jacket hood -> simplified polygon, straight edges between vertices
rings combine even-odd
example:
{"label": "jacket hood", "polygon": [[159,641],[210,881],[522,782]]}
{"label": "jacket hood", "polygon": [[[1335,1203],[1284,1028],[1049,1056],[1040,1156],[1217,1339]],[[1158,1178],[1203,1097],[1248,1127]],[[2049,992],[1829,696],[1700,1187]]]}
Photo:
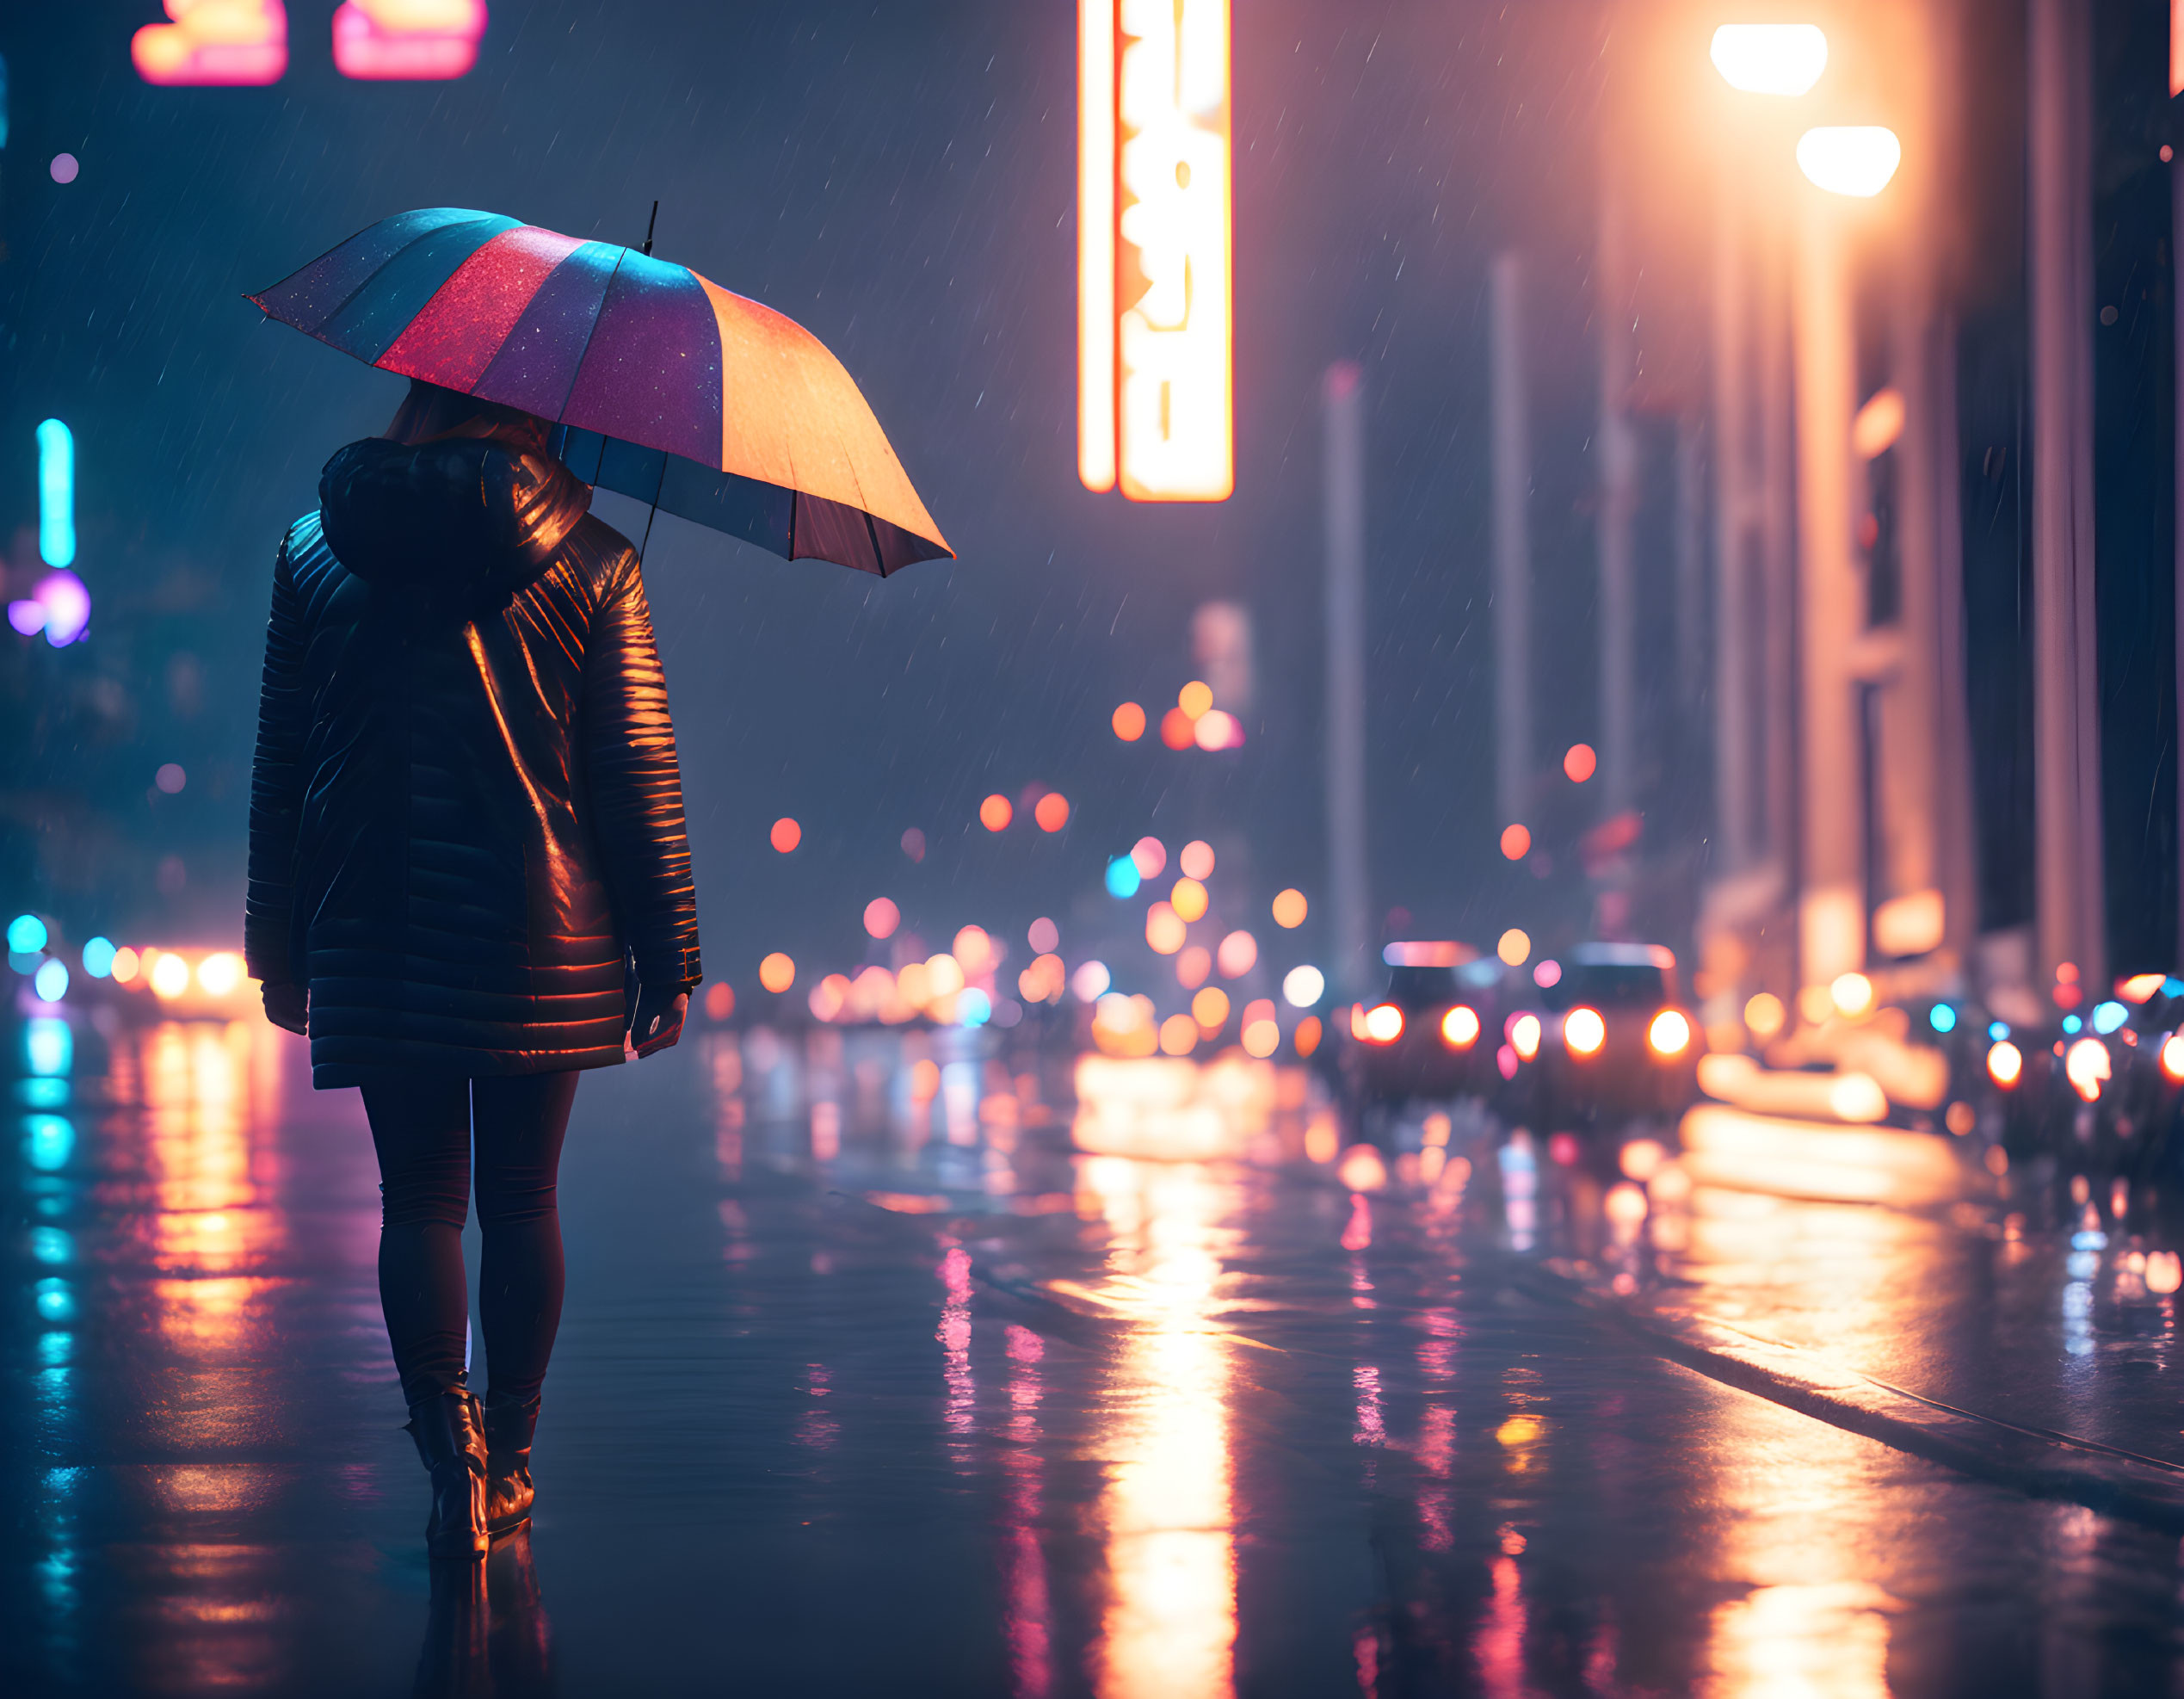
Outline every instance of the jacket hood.
{"label": "jacket hood", "polygon": [[555,458],[484,437],[450,437],[411,446],[374,437],[338,449],[324,467],[318,491],[326,543],[346,568],[376,587],[413,592],[435,603],[466,603],[514,594],[543,573],[562,541],[589,510],[591,491]]}

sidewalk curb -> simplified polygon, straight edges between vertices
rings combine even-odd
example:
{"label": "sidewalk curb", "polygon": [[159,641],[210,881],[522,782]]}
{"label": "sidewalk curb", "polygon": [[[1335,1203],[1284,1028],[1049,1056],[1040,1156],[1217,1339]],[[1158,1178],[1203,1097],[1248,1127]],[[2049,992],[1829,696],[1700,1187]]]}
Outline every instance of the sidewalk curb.
{"label": "sidewalk curb", "polygon": [[1924,1398],[1811,1353],[1765,1340],[1719,1323],[1650,1314],[1595,1292],[1572,1278],[1537,1263],[1511,1262],[1501,1271],[1510,1285],[1542,1301],[1585,1310],[1634,1337],[1648,1350],[1706,1377],[1961,1473],[2039,1498],[2078,1504],[2110,1516],[2184,1535],[2184,1467],[2074,1436],[2027,1428]]}

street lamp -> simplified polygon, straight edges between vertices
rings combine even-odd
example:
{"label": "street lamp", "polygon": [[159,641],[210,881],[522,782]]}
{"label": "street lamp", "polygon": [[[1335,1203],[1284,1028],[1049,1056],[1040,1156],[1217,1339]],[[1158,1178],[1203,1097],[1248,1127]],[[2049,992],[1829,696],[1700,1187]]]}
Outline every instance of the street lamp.
{"label": "street lamp", "polygon": [[1807,131],[1796,145],[1796,159],[1802,172],[1812,184],[1829,193],[1852,198],[1871,198],[1879,194],[1893,177],[1903,158],[1900,141],[1891,130],[1878,126],[1821,127]]}
{"label": "street lamp", "polygon": [[1802,96],[1814,86],[1827,65],[1828,46],[1823,31],[1811,24],[1730,24],[1717,28],[1710,46],[1710,58],[1724,81],[1741,92],[1788,97]]}

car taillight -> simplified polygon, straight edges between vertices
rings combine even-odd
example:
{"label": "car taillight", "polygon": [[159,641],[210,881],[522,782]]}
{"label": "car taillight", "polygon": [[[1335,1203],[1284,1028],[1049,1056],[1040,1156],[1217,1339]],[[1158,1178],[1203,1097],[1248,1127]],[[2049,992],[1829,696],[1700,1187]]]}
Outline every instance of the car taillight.
{"label": "car taillight", "polygon": [[1605,1022],[1597,1010],[1581,1006],[1570,1010],[1564,1016],[1562,1029],[1564,1044],[1573,1054],[1589,1057],[1601,1049],[1606,1039]]}
{"label": "car taillight", "polygon": [[1363,1023],[1365,1038],[1369,1041],[1382,1044],[1391,1043],[1401,1036],[1404,1027],[1404,1019],[1401,1010],[1394,1004],[1384,1003],[1373,1008],[1365,1014]]}
{"label": "car taillight", "polygon": [[1687,1017],[1675,1010],[1664,1010],[1656,1016],[1648,1029],[1647,1040],[1649,1047],[1657,1056],[1665,1060],[1681,1054],[1692,1041],[1692,1028]]}
{"label": "car taillight", "polygon": [[2024,1058],[2017,1047],[2006,1040],[1993,1044],[1988,1053],[1986,1061],[1987,1071],[1995,1084],[2006,1090],[2014,1088],[2021,1076]]}
{"label": "car taillight", "polygon": [[1445,1015],[1440,1026],[1443,1041],[1453,1049],[1462,1050],[1470,1047],[1479,1035],[1481,1026],[1478,1015],[1469,1006],[1459,1004],[1450,1009]]}
{"label": "car taillight", "polygon": [[1541,1036],[1541,1025],[1537,1016],[1525,1012],[1515,1017],[1509,1023],[1507,1035],[1511,1047],[1517,1057],[1525,1061],[1531,1061],[1537,1055]]}
{"label": "car taillight", "polygon": [[2113,1076],[2112,1059],[2107,1046],[2097,1038],[2083,1038],[2070,1046],[2065,1056],[2065,1075],[2083,1102],[2096,1102],[2101,1095],[2102,1084]]}

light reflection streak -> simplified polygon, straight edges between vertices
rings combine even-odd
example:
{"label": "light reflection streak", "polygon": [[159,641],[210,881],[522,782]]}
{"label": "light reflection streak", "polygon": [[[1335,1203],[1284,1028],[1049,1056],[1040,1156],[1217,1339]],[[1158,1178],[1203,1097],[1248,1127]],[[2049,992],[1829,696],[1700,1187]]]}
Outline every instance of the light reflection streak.
{"label": "light reflection streak", "polygon": [[1215,1182],[1197,1165],[1152,1165],[1107,1158],[1079,1165],[1113,1232],[1114,1271],[1132,1276],[1129,1300],[1138,1318],[1119,1350],[1107,1440],[1112,1461],[1098,1516],[1106,1530],[1109,1591],[1094,1666],[1095,1690],[1105,1699],[1209,1699],[1233,1693],[1236,1586],[1231,1455],[1226,1411],[1231,1371],[1226,1347],[1208,1324],[1222,1272]]}
{"label": "light reflection streak", "polygon": [[936,1271],[947,1294],[935,1336],[943,1349],[945,1395],[942,1426],[953,1437],[950,1448],[959,1467],[967,1467],[970,1459],[964,1438],[972,1431],[975,1421],[976,1387],[970,1356],[972,1332],[971,1304],[972,1291],[971,1259],[959,1245],[948,1249]]}
{"label": "light reflection streak", "polygon": [[1046,1564],[1040,1537],[1043,1504],[1040,1407],[1044,1343],[1038,1334],[1011,1324],[1006,1336],[1009,1363],[1010,1448],[1004,1453],[1006,1523],[1003,1560],[1006,1635],[1011,1665],[1011,1691],[1020,1699],[1046,1699],[1053,1686],[1050,1598]]}

